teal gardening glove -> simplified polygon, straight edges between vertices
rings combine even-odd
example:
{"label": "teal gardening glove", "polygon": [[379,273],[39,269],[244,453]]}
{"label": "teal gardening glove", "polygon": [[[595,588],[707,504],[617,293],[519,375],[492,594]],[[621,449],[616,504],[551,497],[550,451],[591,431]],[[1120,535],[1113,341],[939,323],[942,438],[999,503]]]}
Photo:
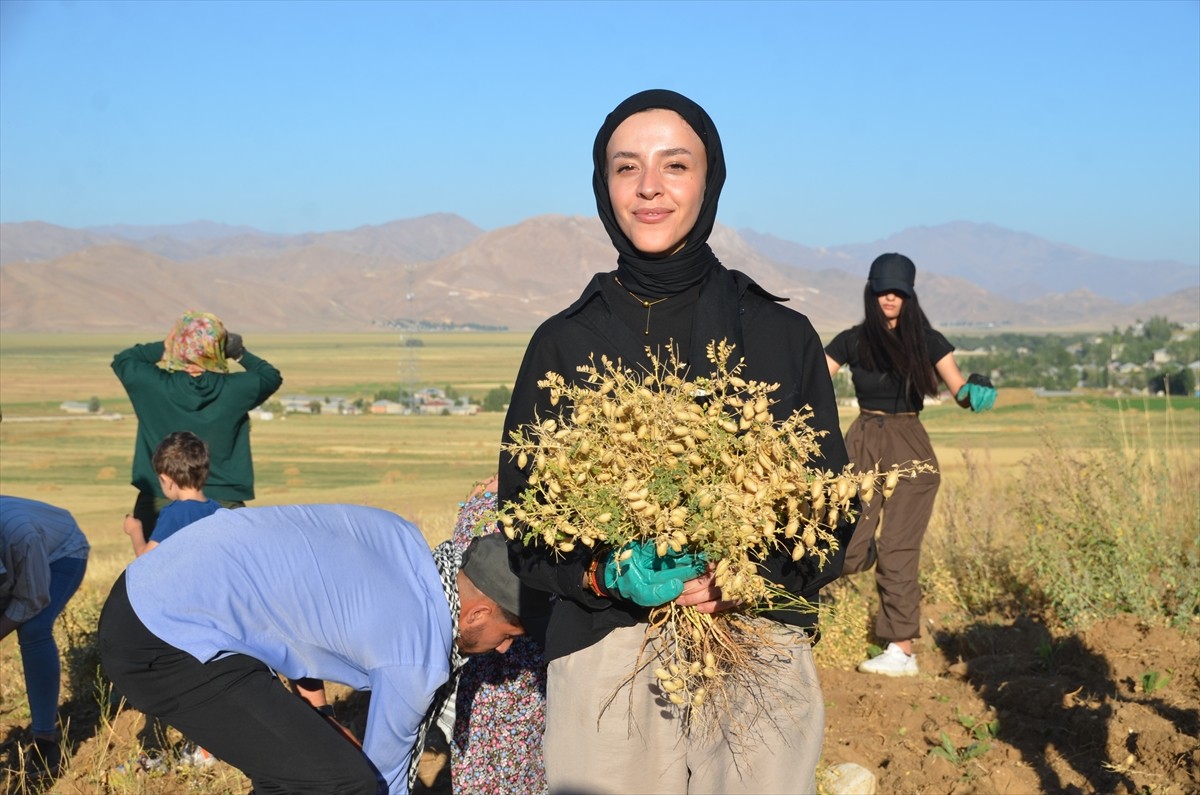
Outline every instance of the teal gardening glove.
{"label": "teal gardening glove", "polygon": [[997,394],[996,389],[989,378],[973,372],[956,396],[956,401],[963,407],[978,412],[988,411],[994,405]]}
{"label": "teal gardening glove", "polygon": [[703,555],[691,553],[670,551],[661,558],[657,556],[654,543],[650,541],[632,542],[621,549],[632,549],[632,554],[627,560],[619,561],[620,550],[610,554],[604,566],[604,586],[611,593],[645,607],[655,607],[671,601],[683,592],[683,583],[698,576],[706,570],[706,563]]}

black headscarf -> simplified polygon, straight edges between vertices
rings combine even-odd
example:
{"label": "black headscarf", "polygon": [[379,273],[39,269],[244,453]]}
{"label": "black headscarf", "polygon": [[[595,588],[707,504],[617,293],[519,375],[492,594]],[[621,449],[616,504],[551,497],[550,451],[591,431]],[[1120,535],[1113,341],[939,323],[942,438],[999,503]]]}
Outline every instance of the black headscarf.
{"label": "black headscarf", "polygon": [[[702,282],[719,262],[707,243],[715,222],[719,197],[726,176],[725,163],[720,139],[715,125],[704,109],[690,99],[670,90],[652,89],[637,93],[623,101],[608,115],[596,136],[593,149],[593,188],[600,218],[618,252],[617,274],[623,285],[639,295],[652,298],[674,295]],[[649,257],[635,248],[618,224],[610,199],[607,181],[607,145],[616,128],[630,116],[651,109],[667,109],[678,113],[695,132],[705,146],[707,164],[705,189],[697,221],[688,233],[685,245],[676,253],[663,257]]]}

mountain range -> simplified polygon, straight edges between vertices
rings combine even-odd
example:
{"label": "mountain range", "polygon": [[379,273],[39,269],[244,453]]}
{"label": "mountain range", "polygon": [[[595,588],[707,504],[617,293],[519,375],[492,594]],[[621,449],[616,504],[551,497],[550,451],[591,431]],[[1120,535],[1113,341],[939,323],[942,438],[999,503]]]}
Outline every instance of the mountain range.
{"label": "mountain range", "polygon": [[[164,226],[113,226],[73,229],[40,222],[0,223],[0,331],[78,332],[83,331],[162,332],[185,309],[203,309],[218,314],[236,331],[357,331],[420,323],[530,329],[574,300],[593,273],[615,268],[615,253],[598,219],[550,214],[487,232],[458,216],[442,213],[343,231],[286,235],[209,222]],[[918,265],[917,295],[934,325],[946,328],[1109,329],[1158,315],[1186,323],[1200,323],[1200,267],[1173,262],[1119,260],[988,224],[956,222],[910,229],[876,242],[816,249],[751,230],[717,226],[709,242],[724,264],[745,272],[810,318],[819,331],[830,333],[861,320],[863,287],[871,259],[888,250],[908,254]]]}

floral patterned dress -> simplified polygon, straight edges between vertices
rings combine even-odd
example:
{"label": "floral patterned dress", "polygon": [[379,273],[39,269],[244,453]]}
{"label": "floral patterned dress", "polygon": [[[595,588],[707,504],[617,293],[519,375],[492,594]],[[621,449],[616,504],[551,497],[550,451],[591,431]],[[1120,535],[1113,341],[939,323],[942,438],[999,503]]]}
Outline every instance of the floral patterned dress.
{"label": "floral patterned dress", "polygon": [[[543,795],[548,794],[542,752],[542,741],[545,719],[546,664],[539,646],[528,638],[518,637],[504,655],[493,652],[473,657],[462,669],[457,687],[455,720],[451,747],[453,792],[457,795]],[[492,489],[480,489],[462,504],[453,535],[453,541],[462,551],[475,535],[496,531],[494,527],[480,526],[482,514],[496,507],[496,495]]]}

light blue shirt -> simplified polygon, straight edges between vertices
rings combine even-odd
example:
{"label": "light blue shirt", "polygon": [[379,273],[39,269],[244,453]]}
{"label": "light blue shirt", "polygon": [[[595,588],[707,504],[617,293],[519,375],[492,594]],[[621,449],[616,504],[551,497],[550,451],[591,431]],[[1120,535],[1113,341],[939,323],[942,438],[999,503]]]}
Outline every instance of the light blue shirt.
{"label": "light blue shirt", "polygon": [[87,559],[90,547],[88,541],[71,514],[65,509],[35,500],[9,496],[0,496],[0,611],[14,622],[23,623],[33,618],[50,604],[50,564],[65,558]]}
{"label": "light blue shirt", "polygon": [[385,778],[392,794],[407,793],[407,769],[419,726],[437,688],[449,678],[453,629],[449,605],[427,542],[413,524],[385,510],[349,505],[299,505],[219,511],[180,530],[167,543],[131,563],[125,575],[130,604],[147,628],[159,638],[204,662],[236,652],[258,659],[290,679],[312,676],[372,692],[363,749]]}

